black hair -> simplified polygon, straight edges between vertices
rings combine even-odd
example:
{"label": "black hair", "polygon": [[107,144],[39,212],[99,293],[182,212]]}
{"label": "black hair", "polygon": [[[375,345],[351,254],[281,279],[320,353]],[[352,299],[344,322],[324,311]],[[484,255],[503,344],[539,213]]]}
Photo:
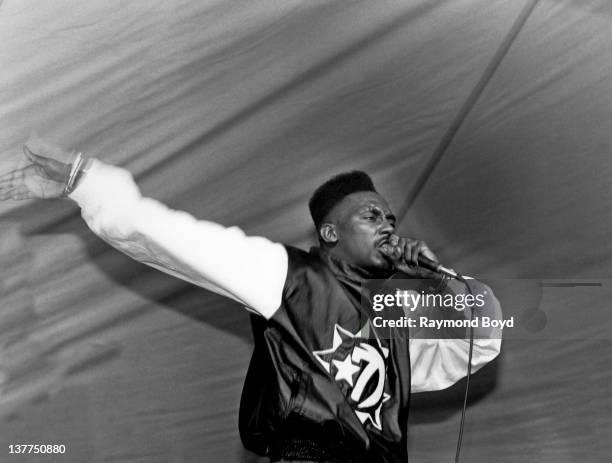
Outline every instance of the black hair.
{"label": "black hair", "polygon": [[366,191],[376,192],[374,185],[369,175],[361,171],[352,171],[337,175],[324,183],[316,189],[309,202],[309,209],[314,223],[317,230],[329,212],[345,197],[355,192]]}

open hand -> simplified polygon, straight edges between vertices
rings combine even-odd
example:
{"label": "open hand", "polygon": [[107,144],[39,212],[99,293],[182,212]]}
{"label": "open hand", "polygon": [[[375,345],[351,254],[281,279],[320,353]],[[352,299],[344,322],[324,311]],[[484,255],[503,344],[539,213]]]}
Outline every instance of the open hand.
{"label": "open hand", "polygon": [[36,198],[45,199],[61,197],[70,172],[71,166],[77,154],[65,151],[42,140],[33,135],[23,147],[25,158],[23,166],[8,173],[0,174],[0,200],[20,200]]}

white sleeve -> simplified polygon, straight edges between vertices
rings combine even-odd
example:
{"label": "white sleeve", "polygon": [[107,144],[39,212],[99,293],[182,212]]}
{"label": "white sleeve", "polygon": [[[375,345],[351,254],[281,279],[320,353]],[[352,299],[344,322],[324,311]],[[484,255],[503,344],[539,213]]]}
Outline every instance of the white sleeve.
{"label": "white sleeve", "polygon": [[143,198],[129,171],[94,160],[91,167],[70,197],[79,204],[84,219],[93,232],[117,249],[139,261],[187,281],[235,300],[269,319],[280,306],[288,265],[288,256],[284,246],[261,237],[248,237],[237,227],[227,228],[215,223],[196,219],[188,213],[172,210],[154,199]]}
{"label": "white sleeve", "polygon": [[[411,370],[411,392],[418,392],[442,390],[450,386],[467,375],[470,339],[410,339],[409,343]],[[471,373],[473,373],[498,356],[501,349],[501,329],[490,329],[487,338],[474,338]],[[486,304],[482,314],[496,319],[501,319],[502,314],[499,302],[490,289],[486,286],[487,292]],[[469,317],[466,310],[466,317]]]}

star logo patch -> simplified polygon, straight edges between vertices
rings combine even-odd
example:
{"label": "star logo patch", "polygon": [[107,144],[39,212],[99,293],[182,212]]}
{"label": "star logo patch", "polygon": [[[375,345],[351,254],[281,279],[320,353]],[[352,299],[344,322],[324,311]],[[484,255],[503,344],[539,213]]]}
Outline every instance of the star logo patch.
{"label": "star logo patch", "polygon": [[390,395],[384,392],[386,380],[386,360],[389,355],[389,349],[383,346],[376,334],[374,340],[368,340],[364,334],[370,326],[366,325],[356,333],[352,333],[335,323],[331,348],[313,352],[313,354],[323,367],[335,380],[348,397],[349,401],[362,424],[369,422],[378,430],[382,432],[381,413],[382,405],[390,399]]}

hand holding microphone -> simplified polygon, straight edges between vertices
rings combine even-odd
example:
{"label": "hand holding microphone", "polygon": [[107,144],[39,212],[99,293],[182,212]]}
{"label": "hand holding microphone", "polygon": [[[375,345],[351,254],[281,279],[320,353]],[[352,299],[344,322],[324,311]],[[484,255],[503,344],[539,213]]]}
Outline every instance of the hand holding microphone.
{"label": "hand holding microphone", "polygon": [[407,238],[403,238],[396,235],[392,234],[386,243],[380,247],[382,253],[389,258],[397,270],[408,275],[419,278],[439,278],[440,275],[445,275],[453,278],[457,278],[457,273],[439,264],[435,255],[424,241]]}

